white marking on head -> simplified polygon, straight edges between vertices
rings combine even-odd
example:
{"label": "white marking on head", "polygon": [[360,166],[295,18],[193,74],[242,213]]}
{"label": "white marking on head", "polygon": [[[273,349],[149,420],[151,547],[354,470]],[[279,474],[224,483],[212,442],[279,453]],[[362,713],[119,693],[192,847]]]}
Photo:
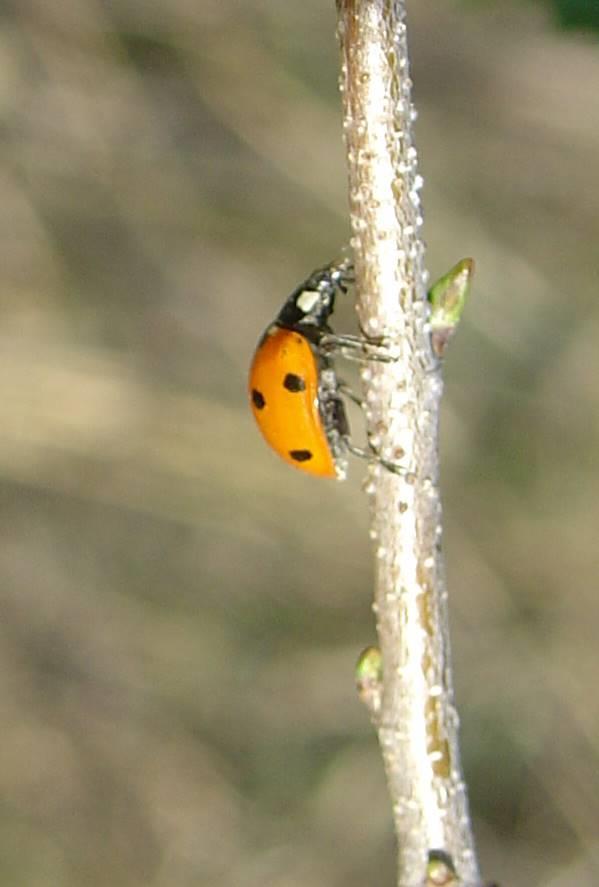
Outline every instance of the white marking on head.
{"label": "white marking on head", "polygon": [[299,309],[306,314],[308,314],[314,309],[321,295],[319,291],[313,290],[304,290],[296,299],[296,304]]}

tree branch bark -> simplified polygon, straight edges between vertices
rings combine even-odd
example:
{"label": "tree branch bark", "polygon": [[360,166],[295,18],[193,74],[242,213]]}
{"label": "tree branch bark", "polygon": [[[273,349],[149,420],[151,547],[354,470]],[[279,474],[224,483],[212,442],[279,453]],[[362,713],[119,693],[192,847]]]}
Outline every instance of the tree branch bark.
{"label": "tree branch bark", "polygon": [[458,748],[458,718],[454,704],[449,652],[447,598],[442,552],[438,454],[438,425],[442,384],[440,360],[431,348],[419,196],[420,180],[412,134],[413,113],[403,3],[398,0],[337,0],[339,37],[342,57],[341,89],[348,162],[351,221],[359,318],[365,336],[383,337],[398,356],[393,363],[371,362],[363,372],[369,440],[385,460],[405,466],[406,474],[398,475],[373,462],[367,486],[372,508],[372,535],[376,548],[375,610],[382,660],[381,702],[371,709],[383,755],[391,799],[398,846],[398,887],[459,883],[465,887],[481,887]]}

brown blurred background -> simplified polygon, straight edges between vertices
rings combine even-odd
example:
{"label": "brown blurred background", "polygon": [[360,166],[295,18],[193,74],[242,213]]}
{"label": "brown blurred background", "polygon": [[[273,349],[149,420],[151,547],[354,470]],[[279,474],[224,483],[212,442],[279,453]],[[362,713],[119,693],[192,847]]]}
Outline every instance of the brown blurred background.
{"label": "brown blurred background", "polygon": [[[1,217],[0,364],[0,625],[0,880],[11,887],[188,887],[356,887],[394,884],[394,850],[389,807],[375,739],[353,689],[354,658],[374,637],[370,611],[371,561],[359,463],[345,485],[312,480],[285,466],[263,445],[246,407],[245,374],[256,340],[292,286],[344,244],[348,231],[332,1],[222,3],[217,0],[13,0],[0,10]],[[479,8],[443,0],[409,3],[429,269],[435,277],[464,255],[476,257],[478,272],[466,319],[449,353],[443,429],[443,470],[453,641],[464,756],[484,872],[505,887],[596,887],[599,857],[598,459],[599,44],[586,36],[560,33],[540,7],[495,2]],[[350,309],[340,311],[339,326],[352,322]]]}

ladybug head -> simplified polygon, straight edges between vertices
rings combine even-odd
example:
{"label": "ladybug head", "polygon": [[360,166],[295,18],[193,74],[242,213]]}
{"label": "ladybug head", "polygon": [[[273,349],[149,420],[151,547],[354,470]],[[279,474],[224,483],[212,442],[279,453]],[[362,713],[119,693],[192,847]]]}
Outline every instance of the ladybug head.
{"label": "ladybug head", "polygon": [[349,284],[353,279],[353,268],[348,262],[337,264],[332,264],[316,271],[293,291],[285,303],[277,318],[277,322],[282,326],[293,328],[298,326],[303,327],[326,328],[328,319],[335,307],[335,298],[339,290],[345,293]]}

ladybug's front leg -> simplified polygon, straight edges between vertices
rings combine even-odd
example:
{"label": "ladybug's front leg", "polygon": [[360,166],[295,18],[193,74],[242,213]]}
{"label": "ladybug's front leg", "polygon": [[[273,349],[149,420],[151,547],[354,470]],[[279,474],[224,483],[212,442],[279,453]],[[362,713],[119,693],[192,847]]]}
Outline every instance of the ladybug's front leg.
{"label": "ladybug's front leg", "polygon": [[327,356],[340,355],[346,359],[362,363],[371,361],[386,362],[393,362],[397,360],[399,355],[392,350],[385,339],[371,339],[361,336],[346,334],[325,333],[319,338],[318,347],[322,354]]}

